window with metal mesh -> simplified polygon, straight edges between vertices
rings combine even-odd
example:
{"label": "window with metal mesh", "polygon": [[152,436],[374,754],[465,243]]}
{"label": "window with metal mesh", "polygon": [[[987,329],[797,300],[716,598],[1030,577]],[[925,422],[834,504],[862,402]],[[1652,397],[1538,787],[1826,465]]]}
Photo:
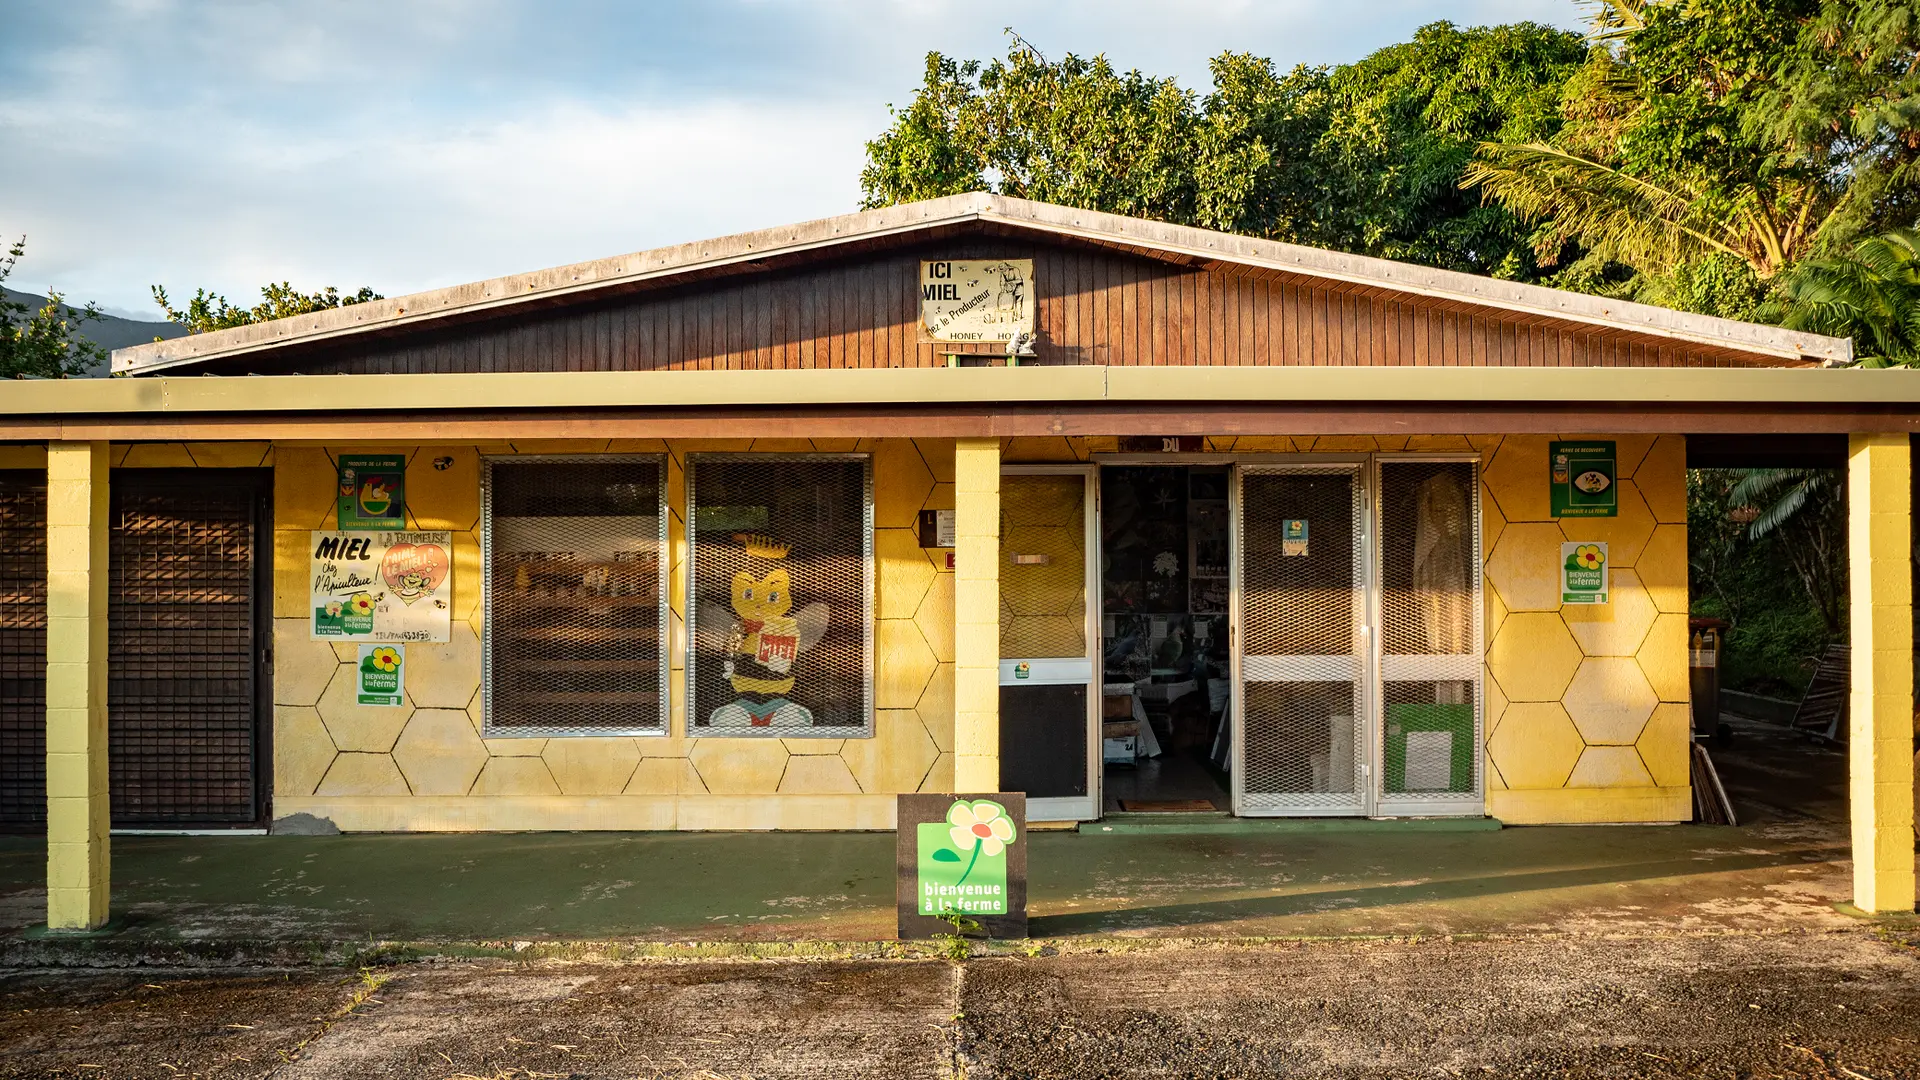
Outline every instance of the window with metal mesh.
{"label": "window with metal mesh", "polygon": [[1361,807],[1361,642],[1360,483],[1356,465],[1327,465],[1243,470],[1241,495],[1243,737],[1241,788],[1245,810],[1353,811]]}
{"label": "window with metal mesh", "polygon": [[0,471],[0,830],[33,831],[44,828],[46,817],[45,780],[46,500],[44,473]]}
{"label": "window with metal mesh", "polygon": [[687,731],[689,735],[865,737],[871,734],[873,686],[871,465],[867,455],[692,454],[687,462],[688,583]]}
{"label": "window with metal mesh", "polygon": [[255,823],[261,816],[257,781],[260,709],[255,676],[260,636],[257,610],[261,487],[254,480],[209,469],[189,475],[129,471],[115,473],[110,496],[108,630],[109,787],[114,825],[121,828]]}
{"label": "window with metal mesh", "polygon": [[1379,464],[1379,554],[1383,793],[1396,799],[1472,796],[1480,790],[1479,656],[1478,635],[1479,590],[1477,478],[1471,461],[1384,460]]}
{"label": "window with metal mesh", "polygon": [[663,733],[666,701],[666,531],[664,458],[656,455],[601,455],[597,456],[495,458],[485,462],[483,531],[487,608],[484,625],[486,734],[493,737]]}
{"label": "window with metal mesh", "polygon": [[1083,657],[1088,654],[1085,536],[1086,478],[1082,475],[1015,474],[1001,477],[1001,657],[1012,659]]}

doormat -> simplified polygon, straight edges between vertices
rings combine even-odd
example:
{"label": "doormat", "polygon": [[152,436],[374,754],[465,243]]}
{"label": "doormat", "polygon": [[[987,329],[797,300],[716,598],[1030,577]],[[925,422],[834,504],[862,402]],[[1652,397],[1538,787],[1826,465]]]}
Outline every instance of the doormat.
{"label": "doormat", "polygon": [[1133,800],[1121,799],[1120,804],[1123,811],[1130,812],[1162,813],[1173,812],[1218,812],[1212,802],[1202,799],[1168,800]]}

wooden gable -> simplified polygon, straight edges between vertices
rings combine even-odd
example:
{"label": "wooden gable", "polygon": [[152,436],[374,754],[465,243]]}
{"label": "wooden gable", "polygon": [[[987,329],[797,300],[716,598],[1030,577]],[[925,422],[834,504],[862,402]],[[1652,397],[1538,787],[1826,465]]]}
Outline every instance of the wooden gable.
{"label": "wooden gable", "polygon": [[436,322],[414,323],[203,360],[195,368],[211,374],[427,373],[944,367],[950,354],[987,353],[962,363],[998,363],[999,348],[932,342],[921,332],[918,292],[920,259],[1034,259],[1038,341],[1027,365],[1641,367],[1803,367],[1812,363],[1646,332],[1312,275],[1082,238],[1045,236],[986,221],[741,264],[696,278],[672,277]]}

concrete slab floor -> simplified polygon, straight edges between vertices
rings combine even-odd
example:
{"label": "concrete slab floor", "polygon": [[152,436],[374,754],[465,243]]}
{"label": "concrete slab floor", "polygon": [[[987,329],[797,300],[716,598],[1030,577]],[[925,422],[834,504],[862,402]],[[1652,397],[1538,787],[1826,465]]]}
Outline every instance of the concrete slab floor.
{"label": "concrete slab floor", "polygon": [[[1493,832],[1367,831],[1262,831],[1210,834],[1034,832],[1030,837],[1030,909],[1035,937],[1414,935],[1539,931],[1614,933],[1656,929],[1809,930],[1857,925],[1832,907],[1849,897],[1843,753],[1799,742],[1778,730],[1744,724],[1733,749],[1716,754],[1743,817],[1743,826],[1516,828]],[[672,940],[874,940],[893,936],[891,834],[576,834],[116,837],[113,842],[115,938],[127,941],[645,939]],[[35,839],[0,840],[0,931],[14,936],[43,919],[43,846]]]}
{"label": "concrete slab floor", "polygon": [[607,963],[494,961],[405,965],[353,974],[311,967],[279,974],[50,973],[0,978],[0,1080],[53,1077],[138,1080],[168,1077],[481,1080],[782,1077],[985,1078],[1546,1076],[1631,1078],[1770,1077],[1883,1080],[1920,1075],[1920,952],[1858,929],[1826,934],[1686,934],[1237,944],[1143,941],[977,960],[650,961]]}

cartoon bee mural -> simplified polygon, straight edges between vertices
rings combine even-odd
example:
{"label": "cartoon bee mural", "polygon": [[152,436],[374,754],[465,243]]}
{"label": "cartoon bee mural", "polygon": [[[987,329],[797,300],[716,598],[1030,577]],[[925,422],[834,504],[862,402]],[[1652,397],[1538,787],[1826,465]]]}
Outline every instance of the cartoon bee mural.
{"label": "cartoon bee mural", "polygon": [[[710,727],[804,727],[813,724],[812,710],[790,699],[796,684],[795,666],[800,657],[823,638],[830,618],[828,605],[817,602],[793,611],[792,574],[781,562],[790,553],[790,546],[761,534],[735,534],[750,561],[750,568],[737,571],[731,583],[731,611],[703,599],[696,615],[702,644],[725,654],[721,672],[739,697],[714,709],[708,718]],[[751,563],[772,564],[757,576]]]}

